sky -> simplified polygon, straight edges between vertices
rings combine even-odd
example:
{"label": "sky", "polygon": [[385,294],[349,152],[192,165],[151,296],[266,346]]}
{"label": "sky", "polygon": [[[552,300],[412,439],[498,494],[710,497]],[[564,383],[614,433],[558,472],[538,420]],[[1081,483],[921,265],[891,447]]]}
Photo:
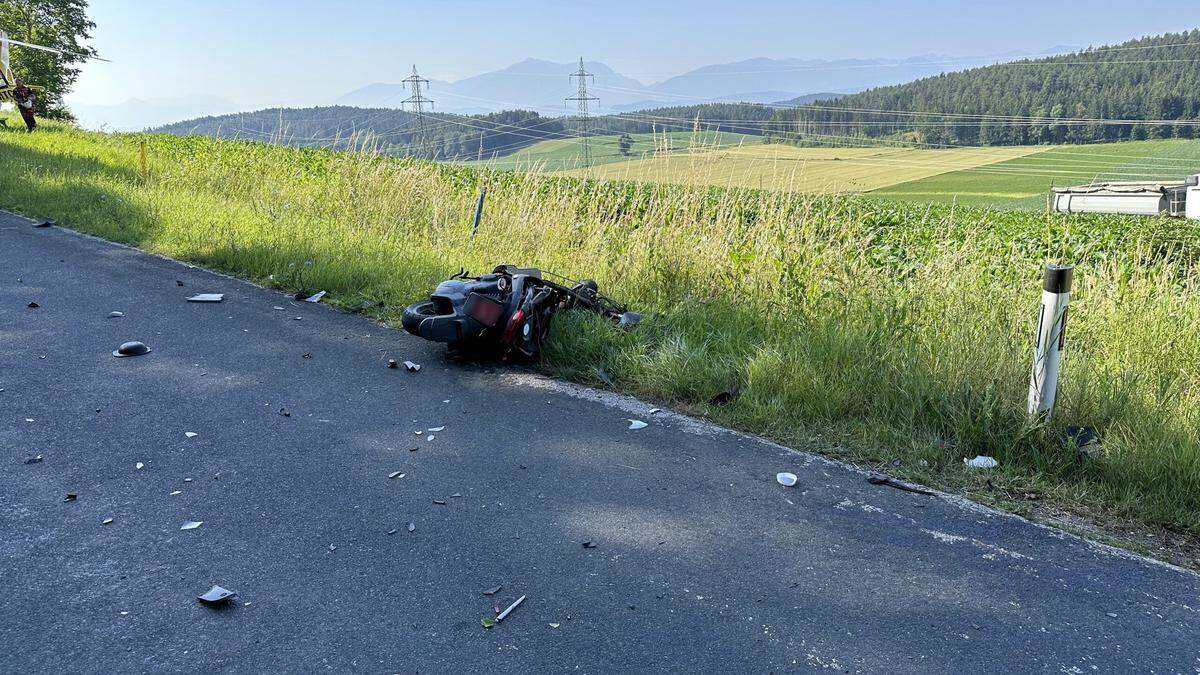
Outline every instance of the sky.
{"label": "sky", "polygon": [[1200,24],[1200,19],[1189,20],[1178,2],[1143,1],[1133,10],[1128,3],[1011,1],[967,3],[945,0],[811,2],[807,0],[696,0],[672,2],[640,0],[567,0],[560,2],[513,0],[356,1],[282,0],[93,0],[89,12],[97,27],[91,44],[114,63],[88,62],[68,102],[107,105],[137,99],[217,97],[253,107],[326,104],[345,93],[374,82],[399,82],[414,63],[427,78],[454,80],[503,67],[529,57],[567,63],[580,57],[605,63],[621,73],[649,83],[701,66],[758,57],[787,58],[905,57],[934,54],[967,57],[1015,51],[1032,54],[1060,45],[1083,46],[1119,42],[1139,36],[1187,30]]}

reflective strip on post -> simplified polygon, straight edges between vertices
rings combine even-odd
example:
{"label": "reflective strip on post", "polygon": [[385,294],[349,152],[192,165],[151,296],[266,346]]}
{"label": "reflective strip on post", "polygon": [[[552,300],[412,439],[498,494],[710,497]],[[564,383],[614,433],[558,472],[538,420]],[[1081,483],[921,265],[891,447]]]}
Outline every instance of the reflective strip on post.
{"label": "reflective strip on post", "polygon": [[1055,401],[1062,354],[1065,344],[1065,331],[1073,272],[1073,266],[1048,265],[1044,274],[1042,298],[1040,307],[1028,401],[1028,414],[1046,423],[1050,419]]}

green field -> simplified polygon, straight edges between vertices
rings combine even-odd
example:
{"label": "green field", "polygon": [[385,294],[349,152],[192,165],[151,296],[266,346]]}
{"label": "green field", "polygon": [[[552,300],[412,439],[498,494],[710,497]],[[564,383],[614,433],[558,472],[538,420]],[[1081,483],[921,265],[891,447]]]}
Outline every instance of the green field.
{"label": "green field", "polygon": [[[633,141],[628,155],[621,153],[617,144],[618,135],[593,136],[589,140],[593,164],[597,165],[636,160],[661,149],[674,152],[698,147],[708,149],[761,144],[761,136],[724,132],[667,132],[655,134],[629,134]],[[496,169],[535,171],[560,171],[580,168],[582,163],[579,139],[568,139],[541,141],[506,156],[469,163],[470,165]]]}
{"label": "green field", "polygon": [[[1200,540],[1200,233],[1190,222],[1170,219],[1053,215],[831,195],[580,180],[569,176],[499,171],[384,157],[203,138],[85,133],[50,123],[35,135],[0,129],[0,206],[278,288],[327,290],[332,304],[355,309],[366,299],[386,303],[374,316],[396,324],[401,310],[461,267],[480,273],[502,262],[540,266],[568,276],[595,278],[603,289],[648,316],[636,330],[624,331],[591,316],[566,314],[556,321],[542,368],[553,374],[601,386],[594,369],[604,367],[615,388],[807,449],[817,450],[1031,515],[1072,514],[1114,528],[1163,528],[1168,535]],[[1050,260],[1077,264],[1069,345],[1055,418],[1046,430],[1031,424],[1024,413],[1042,265]],[[1084,459],[1059,436],[1065,425],[1094,426],[1103,447]],[[467,242],[475,195],[488,186],[487,211],[477,237]],[[964,469],[962,459],[977,454],[995,456],[1001,468],[983,474]],[[149,161],[144,174],[137,158],[144,141]],[[732,390],[732,400],[718,404],[713,397]]]}
{"label": "green field", "polygon": [[1044,209],[1049,187],[1087,183],[1099,180],[1146,180],[1157,179],[1178,180],[1189,174],[1200,172],[1200,141],[1184,140],[1158,140],[1076,146],[1064,146],[1041,149],[1035,153],[986,166],[945,173],[876,190],[873,195],[890,198],[920,201],[956,201],[961,204],[981,205],[999,208]]}

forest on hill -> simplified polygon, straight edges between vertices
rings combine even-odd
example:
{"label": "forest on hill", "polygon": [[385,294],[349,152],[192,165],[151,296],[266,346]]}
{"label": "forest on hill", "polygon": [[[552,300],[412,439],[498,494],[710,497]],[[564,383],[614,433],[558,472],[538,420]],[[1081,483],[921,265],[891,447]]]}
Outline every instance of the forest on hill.
{"label": "forest on hill", "polygon": [[1007,145],[1076,143],[1193,137],[1197,132],[1192,122],[1200,122],[1200,34],[1200,30],[1149,37],[1061,56],[1012,62],[935,76],[900,85],[878,88],[813,105],[776,110],[771,136],[777,140],[818,143],[844,138],[905,136],[929,144],[974,145]]}

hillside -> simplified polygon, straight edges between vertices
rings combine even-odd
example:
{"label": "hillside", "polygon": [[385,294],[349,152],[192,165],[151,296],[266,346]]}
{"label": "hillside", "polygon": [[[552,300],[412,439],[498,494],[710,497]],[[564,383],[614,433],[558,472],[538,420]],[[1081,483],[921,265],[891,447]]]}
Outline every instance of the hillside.
{"label": "hillside", "polygon": [[[832,137],[874,137],[908,134],[915,140],[931,144],[1012,145],[1194,137],[1192,122],[1200,122],[1200,29],[1183,33],[1169,34],[1037,60],[1023,60],[926,78],[902,85],[877,88],[811,107],[778,111],[776,119],[789,127],[775,134],[789,140],[814,143]],[[1096,123],[1095,119],[1128,121],[1120,124]],[[1163,124],[1145,123],[1162,120]]]}

